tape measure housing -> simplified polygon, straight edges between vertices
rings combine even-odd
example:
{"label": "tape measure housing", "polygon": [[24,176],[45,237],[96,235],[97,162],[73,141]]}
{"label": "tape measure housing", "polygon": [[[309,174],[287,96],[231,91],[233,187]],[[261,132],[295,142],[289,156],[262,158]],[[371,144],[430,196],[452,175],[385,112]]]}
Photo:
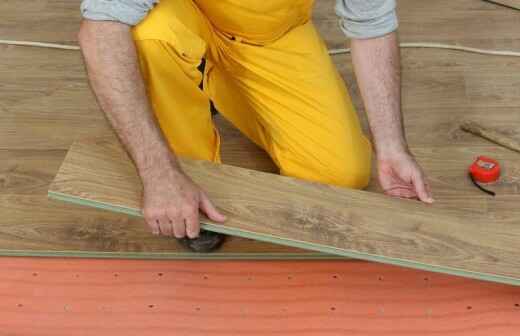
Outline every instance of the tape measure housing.
{"label": "tape measure housing", "polygon": [[499,163],[495,160],[485,156],[478,156],[477,158],[469,168],[469,173],[473,176],[474,180],[480,183],[491,183],[495,182],[499,179],[500,175],[500,167]]}

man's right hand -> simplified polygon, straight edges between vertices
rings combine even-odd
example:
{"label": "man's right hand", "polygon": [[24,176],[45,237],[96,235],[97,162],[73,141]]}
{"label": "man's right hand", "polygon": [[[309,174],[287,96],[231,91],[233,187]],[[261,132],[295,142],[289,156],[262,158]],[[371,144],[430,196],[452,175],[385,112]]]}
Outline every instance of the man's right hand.
{"label": "man's right hand", "polygon": [[139,66],[138,57],[130,26],[120,22],[82,20],[79,36],[79,40],[86,64],[91,85],[102,108],[135,163],[141,177],[144,188],[143,206],[145,218],[153,233],[170,236],[196,238],[200,232],[199,217],[199,209],[213,221],[221,222],[226,219],[212,204],[205,193],[187,176],[182,172],[161,131],[154,117],[153,111],[147,95],[144,81]]}
{"label": "man's right hand", "polygon": [[210,219],[217,222],[222,222],[226,220],[225,216],[219,212],[209,199],[205,192],[189,178],[186,174],[176,167],[167,167],[148,172],[143,177],[143,185],[144,189],[143,200],[143,210],[146,222],[151,229],[153,234],[168,236],[196,238],[199,234],[200,230],[199,215],[199,210],[203,213]]}

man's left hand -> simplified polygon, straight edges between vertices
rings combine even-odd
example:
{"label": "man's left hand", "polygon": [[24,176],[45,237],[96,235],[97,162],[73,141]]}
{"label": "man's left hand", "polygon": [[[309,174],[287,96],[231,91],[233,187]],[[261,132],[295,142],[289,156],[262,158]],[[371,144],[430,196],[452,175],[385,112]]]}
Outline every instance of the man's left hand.
{"label": "man's left hand", "polygon": [[431,193],[429,185],[421,168],[412,155],[406,151],[400,151],[396,153],[387,153],[378,156],[378,174],[379,182],[385,194],[396,197],[405,198],[414,198],[426,203],[433,203],[433,199]]}

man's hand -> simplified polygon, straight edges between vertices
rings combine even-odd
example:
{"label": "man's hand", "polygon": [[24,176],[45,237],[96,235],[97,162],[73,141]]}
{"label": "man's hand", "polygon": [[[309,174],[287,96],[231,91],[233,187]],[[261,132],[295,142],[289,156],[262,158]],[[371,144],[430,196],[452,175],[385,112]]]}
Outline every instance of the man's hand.
{"label": "man's hand", "polygon": [[217,222],[221,222],[225,221],[226,217],[218,211],[201,188],[194,183],[189,177],[178,168],[173,168],[167,167],[150,173],[143,178],[144,193],[143,196],[143,210],[146,222],[151,229],[153,234],[161,234],[167,236],[173,235],[177,238],[183,238],[187,236],[190,238],[196,238],[199,234],[200,230],[199,217],[199,210],[202,212],[210,219]]}
{"label": "man's hand", "polygon": [[145,218],[153,233],[170,236],[196,238],[199,233],[199,208],[211,219],[218,222],[224,221],[225,217],[217,211],[203,191],[190,180],[181,170],[175,157],[155,120],[138,63],[138,56],[129,26],[120,22],[82,20],[79,36],[79,40],[87,68],[90,81],[99,103],[119,137],[135,163],[144,187],[144,212]]}
{"label": "man's hand", "polygon": [[378,157],[378,174],[379,182],[385,194],[396,197],[407,198],[416,198],[426,203],[433,203],[433,199],[431,193],[429,185],[421,168],[412,155],[408,152],[404,150],[396,153],[388,154],[380,154]]}

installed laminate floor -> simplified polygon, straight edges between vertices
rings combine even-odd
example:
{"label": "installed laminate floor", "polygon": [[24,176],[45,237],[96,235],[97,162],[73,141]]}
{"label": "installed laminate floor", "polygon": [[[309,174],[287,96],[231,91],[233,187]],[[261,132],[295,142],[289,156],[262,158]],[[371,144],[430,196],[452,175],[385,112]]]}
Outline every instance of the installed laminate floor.
{"label": "installed laminate floor", "polygon": [[[105,136],[111,132],[88,87],[79,52],[29,48],[0,45],[0,204],[2,211],[0,218],[0,253],[52,254],[57,251],[74,251],[113,252],[124,247],[133,252],[139,252],[146,245],[160,246],[162,251],[181,252],[174,242],[147,236],[140,245],[123,233],[126,225],[145,228],[141,220],[95,210],[81,209],[58,202],[47,200],[46,191],[69,147],[75,140],[87,137]],[[403,79],[403,106],[409,143],[430,176],[438,204],[449,208],[469,210],[493,223],[518,221],[518,156],[458,130],[458,121],[469,116],[513,133],[520,125],[520,76],[520,60],[513,58],[493,57],[438,50],[407,49],[402,51]],[[460,44],[477,47],[520,50],[520,16],[518,12],[480,1],[464,0],[454,2],[449,0],[426,1],[400,0],[399,4],[401,40],[405,42],[429,41]],[[79,1],[49,0],[32,1],[30,5],[21,0],[0,2],[0,38],[75,43],[79,20]],[[226,163],[271,172],[276,170],[268,157],[224,121],[216,118],[224,139],[222,156]],[[485,154],[497,157],[504,165],[506,174],[496,189],[499,196],[492,200],[472,187],[464,175],[464,170],[476,154]],[[333,11],[334,0],[319,0],[316,5],[315,20],[329,47],[342,47],[345,40],[339,31]],[[231,240],[226,251],[234,257],[251,252],[255,256],[260,253],[297,254],[303,251],[241,240]],[[348,84],[365,128],[366,122],[348,55],[338,55],[333,58]],[[121,234],[111,234],[110,227],[117,227]],[[46,232],[57,232],[51,240]],[[370,190],[378,190],[375,182]]]}

